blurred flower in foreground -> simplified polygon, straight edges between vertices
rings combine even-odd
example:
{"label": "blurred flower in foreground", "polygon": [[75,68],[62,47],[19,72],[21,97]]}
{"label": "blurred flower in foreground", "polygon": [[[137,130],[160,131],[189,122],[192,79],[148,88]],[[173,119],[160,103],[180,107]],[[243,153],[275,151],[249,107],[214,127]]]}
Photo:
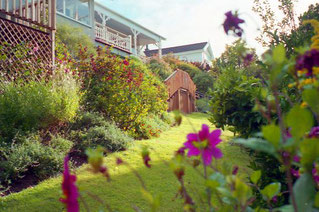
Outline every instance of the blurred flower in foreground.
{"label": "blurred flower in foreground", "polygon": [[63,176],[62,189],[64,197],[59,199],[61,200],[60,201],[66,205],[67,209],[68,212],[77,212],[79,211],[79,207],[78,200],[79,195],[77,187],[75,183],[76,181],[76,176],[70,174],[68,163],[69,162],[69,158],[67,155],[64,160],[64,169]]}
{"label": "blurred flower in foreground", "polygon": [[209,127],[203,123],[201,131],[200,130],[198,134],[196,133],[191,133],[187,135],[187,142],[184,143],[184,145],[188,150],[188,157],[201,155],[205,166],[207,166],[211,164],[212,158],[213,157],[217,159],[222,157],[223,155],[220,149],[216,147],[222,140],[220,139],[221,131],[220,129],[213,130],[210,134],[209,131]]}
{"label": "blurred flower in foreground", "polygon": [[243,29],[238,25],[245,22],[243,19],[238,18],[238,16],[237,14],[233,14],[232,11],[227,11],[229,12],[225,13],[226,17],[226,19],[223,24],[224,30],[227,35],[228,35],[229,31],[233,31],[236,36],[241,37],[243,32]]}

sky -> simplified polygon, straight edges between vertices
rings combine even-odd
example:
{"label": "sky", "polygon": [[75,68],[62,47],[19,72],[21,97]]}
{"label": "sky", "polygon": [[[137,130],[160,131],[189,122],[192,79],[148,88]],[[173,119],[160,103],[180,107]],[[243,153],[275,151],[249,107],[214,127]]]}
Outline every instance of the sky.
{"label": "sky", "polygon": [[[162,46],[167,47],[189,44],[199,42],[210,41],[215,57],[218,57],[225,49],[226,44],[230,44],[237,39],[226,35],[223,30],[222,24],[225,18],[224,13],[230,10],[238,10],[240,17],[246,21],[243,27],[245,33],[243,37],[250,47],[256,48],[258,54],[261,54],[264,50],[260,44],[255,39],[260,33],[258,29],[262,27],[262,22],[252,10],[253,0],[96,0],[113,10],[153,31],[165,37],[167,41],[163,41]],[[298,16],[305,12],[310,4],[318,3],[318,0],[298,0],[295,4],[295,11]],[[277,12],[276,5],[277,0],[269,0],[274,7]]]}

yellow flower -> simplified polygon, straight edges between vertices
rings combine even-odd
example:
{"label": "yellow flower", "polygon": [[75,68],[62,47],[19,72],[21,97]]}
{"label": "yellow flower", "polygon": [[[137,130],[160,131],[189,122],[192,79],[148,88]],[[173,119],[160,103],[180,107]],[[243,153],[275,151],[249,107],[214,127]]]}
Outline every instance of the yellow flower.
{"label": "yellow flower", "polygon": [[302,102],[301,105],[302,108],[304,108],[308,106],[308,104],[306,102]]}
{"label": "yellow flower", "polygon": [[319,67],[313,67],[313,74],[315,75],[319,75]]}

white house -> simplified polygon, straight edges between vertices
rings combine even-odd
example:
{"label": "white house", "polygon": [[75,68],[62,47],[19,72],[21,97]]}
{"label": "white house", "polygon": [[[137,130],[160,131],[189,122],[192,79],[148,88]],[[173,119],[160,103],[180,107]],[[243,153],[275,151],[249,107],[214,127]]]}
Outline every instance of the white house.
{"label": "white house", "polygon": [[113,46],[113,52],[123,56],[133,55],[138,56],[143,55],[142,49],[147,45],[153,44],[159,47],[158,54],[161,54],[161,43],[165,38],[145,27],[108,8],[104,0],[57,0],[57,23],[65,23],[82,28],[96,43],[98,45],[104,45]]}
{"label": "white house", "polygon": [[[184,60],[190,62],[199,62],[203,64],[205,63],[211,65],[213,58],[214,60],[213,52],[211,46],[209,42],[203,42],[199,43],[185,45],[172,47],[162,49],[162,55],[171,54],[178,57],[179,59]],[[144,52],[146,56],[150,57],[151,56],[157,55],[159,50],[158,49],[154,49],[152,50],[146,49]]]}

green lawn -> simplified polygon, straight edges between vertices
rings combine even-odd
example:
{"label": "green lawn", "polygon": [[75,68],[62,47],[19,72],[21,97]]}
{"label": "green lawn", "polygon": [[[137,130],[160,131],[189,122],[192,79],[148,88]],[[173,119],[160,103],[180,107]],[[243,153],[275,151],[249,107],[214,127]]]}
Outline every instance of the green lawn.
{"label": "green lawn", "polygon": [[[93,175],[87,170],[88,166],[85,165],[76,170],[80,191],[83,191],[83,197],[91,209],[91,211],[97,211],[102,207],[100,203],[86,195],[84,191],[89,191],[97,195],[111,206],[114,211],[133,211],[132,206],[137,206],[144,211],[149,211],[147,201],[142,196],[139,182],[129,168],[115,165],[115,158],[120,157],[131,164],[142,176],[146,183],[147,188],[154,194],[162,195],[161,211],[181,211],[182,205],[181,200],[173,200],[178,188],[178,183],[170,168],[165,164],[172,159],[173,154],[182,144],[185,140],[187,134],[194,131],[193,127],[198,131],[203,123],[210,124],[205,114],[195,113],[187,116],[187,120],[184,118],[181,126],[172,128],[161,135],[160,137],[149,140],[135,141],[134,145],[126,151],[115,153],[106,157],[105,161],[110,170],[112,181],[108,182],[101,175]],[[57,177],[45,181],[36,186],[0,199],[0,211],[39,211],[43,212],[48,211],[62,211],[63,206],[58,200],[61,194],[61,177]],[[224,155],[222,160],[239,165],[241,175],[245,176],[250,171],[246,168],[249,161],[249,156],[237,146],[229,145],[228,141],[232,136],[232,132],[224,131],[222,137],[225,142],[221,144]],[[203,181],[199,175],[193,169],[187,169],[186,171],[188,186],[194,192],[195,186],[198,189]],[[148,169],[143,165],[140,153],[141,145],[147,145],[157,153],[151,152],[151,160],[152,168]],[[85,211],[83,207],[81,206],[82,211]]]}

